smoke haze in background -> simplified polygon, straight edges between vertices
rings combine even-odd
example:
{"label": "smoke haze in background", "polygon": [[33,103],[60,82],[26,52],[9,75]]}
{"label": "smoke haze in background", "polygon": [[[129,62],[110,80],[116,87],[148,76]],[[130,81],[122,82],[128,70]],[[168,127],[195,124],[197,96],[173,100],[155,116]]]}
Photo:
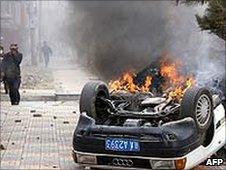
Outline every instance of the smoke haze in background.
{"label": "smoke haze in background", "polygon": [[137,71],[143,68],[159,58],[162,54],[167,53],[173,57],[181,58],[184,63],[187,64],[193,73],[197,70],[203,71],[212,68],[211,72],[217,74],[221,73],[225,74],[224,68],[225,64],[224,52],[225,52],[223,39],[222,41],[214,35],[211,35],[206,32],[201,32],[196,22],[195,14],[204,12],[205,6],[198,5],[192,6],[181,5],[176,6],[174,2],[164,1],[143,1],[135,2],[131,1],[127,2],[105,2],[101,1],[99,2],[70,2],[73,10],[72,24],[69,31],[74,37],[73,41],[80,59],[83,63],[88,65],[88,69],[97,73],[104,79],[109,80],[119,75],[124,71],[132,69]]}
{"label": "smoke haze in background", "polygon": [[195,16],[197,14],[202,15],[205,11],[206,5],[198,5],[190,6],[182,5],[177,7],[171,6],[170,14],[171,18],[169,21],[170,34],[170,46],[168,46],[169,53],[173,55],[174,58],[180,58],[183,62],[186,67],[186,71],[195,75],[197,83],[200,85],[205,86],[212,88],[220,93],[225,93],[225,56],[225,41],[219,38],[213,34],[209,34],[208,31],[201,31],[198,26]]}
{"label": "smoke haze in background", "polygon": [[46,41],[49,46],[53,49],[53,58],[51,59],[54,59],[54,57],[68,57],[74,55],[73,52],[74,51],[72,46],[67,46],[68,44],[67,42],[69,37],[67,33],[66,34],[65,29],[70,21],[68,18],[68,6],[67,1],[43,1],[41,2],[42,6],[41,21],[42,22],[41,29],[42,33],[41,37],[42,41],[42,45],[43,45],[43,41]]}

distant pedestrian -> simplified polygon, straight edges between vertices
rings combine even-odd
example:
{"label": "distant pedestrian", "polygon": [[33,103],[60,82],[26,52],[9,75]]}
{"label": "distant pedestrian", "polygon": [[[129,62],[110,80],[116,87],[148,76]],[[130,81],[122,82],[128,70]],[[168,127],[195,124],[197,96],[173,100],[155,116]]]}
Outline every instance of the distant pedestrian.
{"label": "distant pedestrian", "polygon": [[49,59],[49,58],[52,54],[52,51],[50,47],[48,46],[46,41],[44,41],[43,46],[41,49],[41,51],[42,51],[45,63],[45,67],[48,67]]}
{"label": "distant pedestrian", "polygon": [[18,52],[18,48],[17,44],[11,44],[10,47],[10,52],[4,54],[2,62],[2,71],[4,75],[5,80],[9,88],[9,94],[10,100],[12,105],[18,105],[20,101],[20,96],[19,89],[21,81],[20,68],[20,64],[22,60],[22,54]]}

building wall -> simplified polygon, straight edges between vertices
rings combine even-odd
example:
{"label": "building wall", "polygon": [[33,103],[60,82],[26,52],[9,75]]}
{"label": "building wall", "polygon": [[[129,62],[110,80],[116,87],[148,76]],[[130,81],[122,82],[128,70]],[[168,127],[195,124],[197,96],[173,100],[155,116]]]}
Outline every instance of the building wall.
{"label": "building wall", "polygon": [[34,65],[38,64],[38,60],[36,59],[38,56],[39,42],[38,44],[39,39],[38,32],[39,34],[38,27],[37,14],[39,9],[38,6],[39,1],[1,1],[1,28],[0,30],[1,40],[0,42],[6,51],[8,51],[10,43],[17,43],[21,52],[24,54],[24,59],[23,63],[26,64],[34,64]]}
{"label": "building wall", "polygon": [[21,39],[21,35],[17,36],[18,32],[20,35],[20,29],[19,25],[20,21],[19,15],[20,17],[20,10],[17,9],[20,9],[20,4],[19,2],[15,2],[15,3],[5,1],[1,1],[1,43],[4,47],[5,49],[8,48],[9,44],[13,42],[19,42]]}

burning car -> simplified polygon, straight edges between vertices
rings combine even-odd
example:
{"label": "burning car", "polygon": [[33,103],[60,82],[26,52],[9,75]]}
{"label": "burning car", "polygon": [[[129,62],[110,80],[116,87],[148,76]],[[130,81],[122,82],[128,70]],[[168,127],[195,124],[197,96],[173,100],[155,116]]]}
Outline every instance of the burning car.
{"label": "burning car", "polygon": [[82,166],[107,168],[132,169],[189,169],[199,164],[224,146],[226,142],[225,133],[225,109],[218,95],[211,92],[208,88],[195,86],[195,81],[192,76],[186,77],[178,75],[177,71],[173,65],[163,64],[157,72],[165,79],[162,83],[161,89],[150,88],[154,78],[152,74],[146,75],[142,84],[136,83],[136,78],[133,74],[129,73],[124,74],[121,78],[110,82],[108,86],[104,83],[100,81],[96,81],[88,82],[83,88],[80,100],[80,117],[74,133],[73,142],[73,155],[74,161]]}

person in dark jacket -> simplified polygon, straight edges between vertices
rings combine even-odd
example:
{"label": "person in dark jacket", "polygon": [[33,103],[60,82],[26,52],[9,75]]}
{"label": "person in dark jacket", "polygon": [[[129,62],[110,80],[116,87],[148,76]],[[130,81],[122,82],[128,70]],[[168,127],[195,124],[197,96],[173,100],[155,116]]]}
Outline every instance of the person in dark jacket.
{"label": "person in dark jacket", "polygon": [[0,63],[1,75],[1,79],[0,77],[1,81],[2,82],[3,82],[5,93],[6,94],[8,94],[9,89],[7,84],[5,80],[4,73],[2,71],[2,62],[4,54],[4,50],[3,46],[0,45]]}
{"label": "person in dark jacket", "polygon": [[20,70],[20,64],[22,60],[22,54],[18,52],[18,48],[17,44],[11,44],[10,47],[10,52],[6,53],[3,57],[2,64],[2,71],[4,75],[5,80],[9,88],[9,94],[10,100],[12,105],[18,105],[20,101],[20,96],[19,89],[21,81]]}
{"label": "person in dark jacket", "polygon": [[46,41],[45,40],[42,48],[41,47],[41,51],[42,51],[45,63],[45,67],[47,67],[49,62],[49,58],[52,54],[52,51],[50,47],[48,46]]}

